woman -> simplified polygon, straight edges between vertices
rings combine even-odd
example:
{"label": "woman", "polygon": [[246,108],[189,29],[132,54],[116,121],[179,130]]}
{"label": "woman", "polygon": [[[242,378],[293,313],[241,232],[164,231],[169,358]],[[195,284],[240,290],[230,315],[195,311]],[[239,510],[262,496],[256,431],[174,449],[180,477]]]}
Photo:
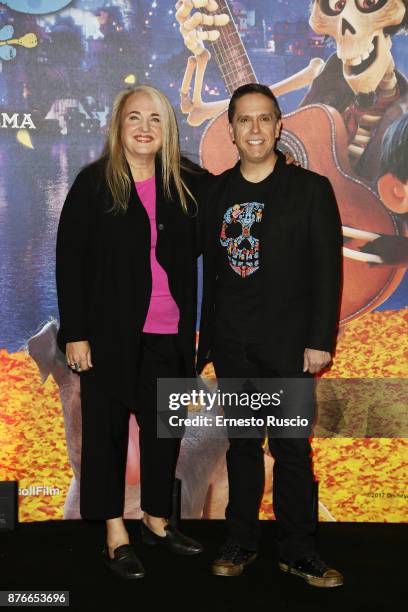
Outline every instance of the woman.
{"label": "woman", "polygon": [[64,203],[58,228],[56,272],[60,323],[58,344],[65,353],[68,365],[80,374],[82,413],[82,443],[80,497],[81,517],[91,519],[105,519],[108,539],[103,552],[107,565],[123,578],[141,578],[145,572],[130,543],[123,517],[129,414],[135,412],[140,431],[141,506],[144,513],[141,524],[142,538],[148,544],[161,545],[179,554],[198,554],[202,545],[183,535],[168,522],[180,439],[156,439],[156,379],[160,377],[194,377],[194,355],[197,281],[196,262],[196,202],[192,195],[198,175],[181,163],[177,125],[173,109],[163,94],[149,86],[138,86],[118,94],[114,104],[108,138],[102,156],[79,172]]}

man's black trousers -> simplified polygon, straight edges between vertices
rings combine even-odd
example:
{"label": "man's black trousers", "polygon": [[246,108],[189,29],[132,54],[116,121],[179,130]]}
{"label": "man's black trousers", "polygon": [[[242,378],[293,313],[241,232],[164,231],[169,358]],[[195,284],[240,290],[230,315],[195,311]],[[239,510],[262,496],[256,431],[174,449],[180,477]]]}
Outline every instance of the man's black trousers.
{"label": "man's black trousers", "polygon": [[[273,478],[273,507],[277,523],[277,540],[280,557],[288,561],[292,561],[316,552],[315,536],[317,527],[317,518],[315,493],[316,489],[312,469],[311,448],[308,437],[282,437],[268,428],[268,446],[274,459]],[[261,436],[244,438],[233,436],[229,433],[230,444],[227,454],[227,464],[229,484],[229,501],[226,512],[228,539],[249,550],[258,550],[260,527],[258,517],[264,490],[265,478],[263,440]],[[268,350],[261,344],[244,344],[224,338],[218,334],[213,353],[213,361],[216,375],[218,379],[261,379],[277,378],[301,380],[300,384],[310,390],[309,402],[314,412],[314,378],[310,373],[278,371],[271,366],[268,360]],[[224,408],[224,416],[234,416],[234,410]],[[224,389],[222,380],[219,389]]]}
{"label": "man's black trousers", "polygon": [[[125,479],[130,411],[119,399],[106,393],[95,371],[91,369],[80,374],[81,378],[82,434],[80,497],[80,511],[83,518],[103,520],[123,516],[124,507]],[[151,516],[168,517],[172,514],[172,494],[181,439],[157,438],[156,378],[185,377],[182,357],[177,345],[177,336],[173,334],[142,334],[139,371],[135,372],[138,388],[137,401],[134,411],[139,428],[141,508]]]}

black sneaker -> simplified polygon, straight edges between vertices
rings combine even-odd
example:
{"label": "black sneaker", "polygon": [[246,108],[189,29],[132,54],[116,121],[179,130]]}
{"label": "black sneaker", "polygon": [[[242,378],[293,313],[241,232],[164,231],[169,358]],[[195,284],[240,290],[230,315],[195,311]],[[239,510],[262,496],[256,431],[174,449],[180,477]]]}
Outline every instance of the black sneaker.
{"label": "black sneaker", "polygon": [[301,577],[312,586],[323,587],[325,588],[339,586],[343,584],[343,577],[341,573],[334,569],[327,566],[325,562],[316,555],[312,555],[295,561],[291,563],[281,559],[279,562],[279,567],[282,571],[294,574]]}
{"label": "black sneaker", "polygon": [[213,562],[212,569],[212,573],[215,575],[228,576],[237,576],[241,574],[246,566],[255,560],[257,556],[257,552],[248,550],[241,547],[237,544],[231,543],[227,543],[221,548],[220,553],[216,560]]}

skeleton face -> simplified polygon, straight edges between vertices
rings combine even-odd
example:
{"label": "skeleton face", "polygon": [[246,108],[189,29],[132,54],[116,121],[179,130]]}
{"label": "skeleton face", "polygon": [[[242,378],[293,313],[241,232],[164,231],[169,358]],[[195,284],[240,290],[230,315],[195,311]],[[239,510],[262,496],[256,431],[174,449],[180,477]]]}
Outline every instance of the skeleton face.
{"label": "skeleton face", "polygon": [[250,203],[236,204],[232,207],[228,208],[224,215],[221,232],[220,241],[221,245],[226,247],[228,260],[231,267],[237,274],[244,278],[255,272],[259,267],[259,224],[262,218],[264,203],[252,202]]}
{"label": "skeleton face", "polygon": [[401,24],[406,11],[403,0],[315,0],[309,22],[312,28],[316,33],[329,35],[336,39],[337,47],[337,54],[343,63],[343,74],[345,79],[355,93],[367,93],[375,90],[393,61],[391,53],[391,37],[384,34],[384,28]]}

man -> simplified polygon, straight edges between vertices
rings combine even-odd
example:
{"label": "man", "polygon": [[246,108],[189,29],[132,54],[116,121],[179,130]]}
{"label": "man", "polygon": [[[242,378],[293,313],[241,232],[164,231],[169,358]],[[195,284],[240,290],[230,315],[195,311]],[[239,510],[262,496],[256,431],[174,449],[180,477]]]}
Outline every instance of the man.
{"label": "man", "polygon": [[[335,198],[328,179],[293,164],[286,165],[284,156],[275,149],[282,125],[280,109],[272,92],[265,85],[249,84],[236,89],[228,109],[230,137],[238,149],[240,159],[235,167],[216,177],[210,177],[202,200],[203,254],[203,298],[197,366],[198,374],[207,362],[213,361],[217,379],[248,378],[279,378],[313,382],[313,375],[329,364],[333,350],[339,306],[341,255],[341,229]],[[277,521],[281,570],[301,576],[312,585],[325,587],[343,584],[342,574],[324,564],[318,555],[315,542],[316,517],[310,443],[307,438],[278,438],[269,430],[269,447],[274,459],[274,510]],[[227,457],[229,484],[229,501],[226,511],[228,539],[211,569],[215,575],[237,576],[257,557],[259,534],[258,514],[264,488],[263,437],[236,437],[231,435]]]}

